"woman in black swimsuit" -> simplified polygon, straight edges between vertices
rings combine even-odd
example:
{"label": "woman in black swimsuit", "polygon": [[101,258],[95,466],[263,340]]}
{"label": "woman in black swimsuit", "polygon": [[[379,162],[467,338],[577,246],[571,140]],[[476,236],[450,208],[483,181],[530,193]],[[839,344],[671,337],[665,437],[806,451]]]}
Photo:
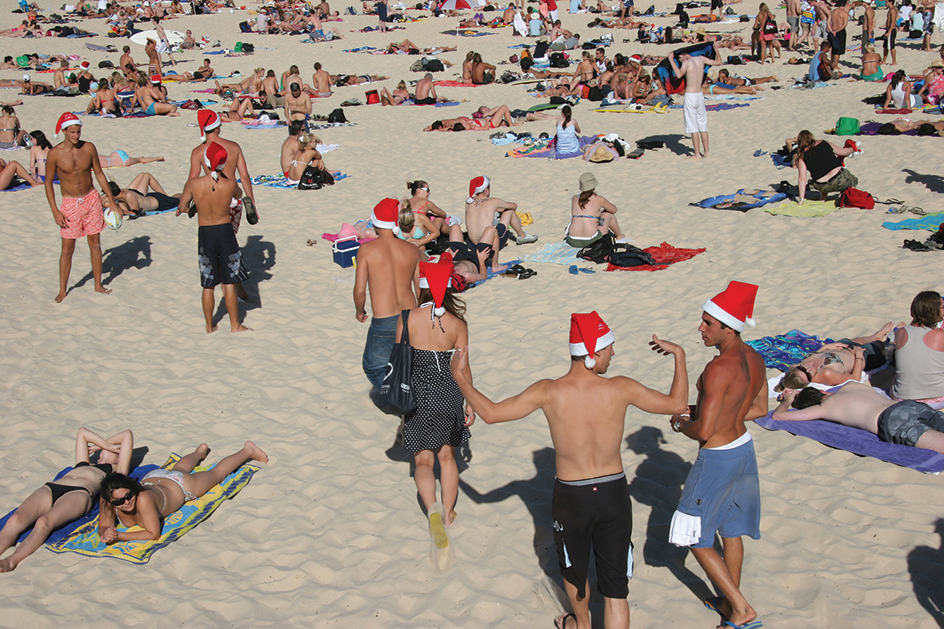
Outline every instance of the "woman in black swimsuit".
{"label": "woman in black swimsuit", "polygon": [[[133,447],[133,434],[129,429],[106,439],[83,427],[77,432],[75,450],[75,467],[54,482],[47,483],[32,493],[18,508],[0,532],[0,555],[15,544],[20,534],[31,526],[33,530],[12,554],[0,561],[0,573],[13,571],[20,562],[39,548],[53,531],[89,513],[99,496],[101,480],[109,473],[115,471],[125,474],[129,473]],[[90,464],[90,454],[99,451],[98,464]]]}

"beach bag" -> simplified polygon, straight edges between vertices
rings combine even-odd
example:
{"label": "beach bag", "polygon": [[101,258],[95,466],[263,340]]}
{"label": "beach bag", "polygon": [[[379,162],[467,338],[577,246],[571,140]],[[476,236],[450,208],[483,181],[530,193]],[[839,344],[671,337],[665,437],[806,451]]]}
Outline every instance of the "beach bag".
{"label": "beach bag", "polygon": [[386,414],[398,416],[403,415],[415,409],[417,405],[417,400],[412,385],[412,374],[413,370],[412,349],[409,343],[409,330],[408,326],[409,310],[403,310],[401,314],[402,324],[401,340],[393,346],[384,379],[374,402],[379,409]]}
{"label": "beach bag", "polygon": [[840,196],[836,201],[836,205],[841,208],[847,208],[874,209],[875,205],[875,200],[872,195],[864,191],[854,188],[848,188],[842,192]]}
{"label": "beach bag", "polygon": [[563,52],[554,52],[549,56],[550,66],[554,68],[565,68],[569,67],[569,63],[565,56]]}
{"label": "beach bag", "polygon": [[240,22],[238,26],[239,26],[240,32],[244,33],[248,33],[252,32],[252,30],[247,20],[242,22]]}
{"label": "beach bag", "polygon": [[242,46],[242,52],[246,54],[250,54],[254,53],[254,44],[248,43],[243,43]]}
{"label": "beach bag", "polygon": [[610,252],[615,241],[611,234],[607,234],[600,239],[581,249],[577,252],[576,257],[599,264],[606,263],[609,258]]}
{"label": "beach bag", "polygon": [[626,268],[647,265],[655,265],[656,263],[650,254],[639,248],[627,243],[614,243],[607,261],[615,266]]}
{"label": "beach bag", "polygon": [[428,72],[442,72],[446,69],[442,61],[438,59],[433,59],[423,58],[421,62],[423,69]]}
{"label": "beach bag", "polygon": [[297,186],[297,190],[317,190],[322,188],[326,185],[333,185],[334,181],[333,176],[329,173],[316,167],[309,165],[306,168]]}
{"label": "beach bag", "polygon": [[860,123],[858,119],[845,117],[840,117],[837,122],[835,128],[835,135],[857,135],[860,131]]}
{"label": "beach bag", "polygon": [[337,108],[330,113],[327,118],[327,122],[332,124],[341,123],[346,123],[348,122],[345,115],[343,109]]}
{"label": "beach bag", "polygon": [[423,59],[418,59],[411,64],[410,69],[411,72],[420,72],[424,71]]}
{"label": "beach bag", "polygon": [[769,18],[765,23],[763,30],[764,35],[776,35],[779,31],[776,21]]}

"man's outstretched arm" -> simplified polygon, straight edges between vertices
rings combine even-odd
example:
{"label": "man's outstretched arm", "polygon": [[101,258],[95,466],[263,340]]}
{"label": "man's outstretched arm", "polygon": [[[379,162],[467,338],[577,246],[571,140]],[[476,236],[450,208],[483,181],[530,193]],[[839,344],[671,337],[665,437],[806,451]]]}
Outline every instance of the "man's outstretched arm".
{"label": "man's outstretched arm", "polygon": [[547,380],[538,381],[519,394],[498,403],[494,402],[480,392],[472,385],[467,348],[460,348],[455,351],[451,365],[452,374],[467,402],[483,421],[488,424],[506,422],[520,419],[541,408],[544,398],[544,391]]}

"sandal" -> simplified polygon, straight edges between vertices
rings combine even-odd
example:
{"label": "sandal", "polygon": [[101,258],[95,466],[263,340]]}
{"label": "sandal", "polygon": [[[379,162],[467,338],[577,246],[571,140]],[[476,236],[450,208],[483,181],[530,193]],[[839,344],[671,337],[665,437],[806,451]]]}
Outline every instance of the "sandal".
{"label": "sandal", "polygon": [[517,276],[519,280],[527,279],[537,274],[537,271],[530,269],[526,269]]}
{"label": "sandal", "polygon": [[577,620],[575,615],[571,613],[563,613],[555,619],[554,624],[555,629],[565,629],[567,620],[568,618],[572,618],[576,621]]}

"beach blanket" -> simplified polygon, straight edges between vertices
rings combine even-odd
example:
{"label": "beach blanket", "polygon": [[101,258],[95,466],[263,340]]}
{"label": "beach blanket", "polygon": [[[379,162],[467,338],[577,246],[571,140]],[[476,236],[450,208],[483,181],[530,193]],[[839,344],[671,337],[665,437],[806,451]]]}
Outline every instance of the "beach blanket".
{"label": "beach blanket", "polygon": [[926,473],[939,473],[944,470],[944,456],[932,450],[883,442],[875,435],[866,431],[823,420],[799,421],[780,421],[771,419],[772,411],[766,417],[756,420],[757,424],[768,430],[782,430],[795,435],[807,437],[831,447],[851,452],[858,455],[871,457]]}
{"label": "beach blanket", "polygon": [[10,192],[19,191],[31,188],[30,184],[24,182],[19,185],[12,187],[7,188],[2,192]]}
{"label": "beach blanket", "polygon": [[571,246],[565,241],[544,244],[541,248],[534,252],[521,255],[522,261],[566,265],[574,264],[579,261],[576,257],[576,254],[579,250]]}
{"label": "beach blanket", "polygon": [[458,106],[460,103],[460,101],[442,101],[430,104],[417,105],[412,98],[404,101],[399,106],[424,106],[445,107]]}
{"label": "beach blanket", "polygon": [[[497,273],[492,271],[491,267],[486,268],[486,279],[478,281],[469,285],[466,290],[467,290],[473,287],[478,286],[491,279],[497,276],[502,275],[502,273]],[[520,264],[523,260],[517,259],[505,262],[502,262],[502,265],[506,265],[510,266],[516,264]]]}
{"label": "beach blanket", "polygon": [[453,80],[439,80],[434,82],[434,86],[451,87],[478,87],[483,86],[479,84],[469,83]]}
{"label": "beach blanket", "polygon": [[[247,463],[240,467],[204,495],[196,500],[184,504],[182,508],[165,518],[161,537],[157,540],[119,542],[109,545],[103,543],[98,534],[98,517],[76,529],[71,537],[46,546],[55,553],[71,552],[93,557],[110,557],[137,564],[143,564],[148,562],[153,553],[178,539],[208,517],[227,499],[231,498],[247,485],[258,468],[254,463]],[[173,453],[161,468],[169,468],[181,458]],[[195,471],[202,471],[210,469],[215,466],[198,466]],[[129,529],[119,526],[118,531],[141,530],[136,527]]]}
{"label": "beach blanket", "polygon": [[747,107],[751,105],[748,103],[717,103],[713,104],[706,105],[706,111],[720,111],[733,109],[743,107]]}
{"label": "beach blanket", "polygon": [[[268,187],[286,189],[297,189],[298,184],[289,182],[284,175],[261,175],[251,179],[253,185],[261,185]],[[340,173],[334,176],[336,182],[350,177],[350,174]]]}
{"label": "beach blanket", "polygon": [[583,156],[584,148],[598,139],[598,136],[581,136],[579,139],[579,147],[577,151],[572,153],[563,153],[557,152],[555,148],[549,145],[549,141],[540,141],[531,146],[527,146],[514,149],[506,153],[505,157],[519,158],[522,157],[531,157],[546,158],[560,160],[565,159],[578,158]]}
{"label": "beach blanket", "polygon": [[937,231],[942,223],[944,223],[944,212],[939,212],[917,218],[907,219],[897,222],[883,222],[881,226],[892,231],[903,230],[922,230]]}
{"label": "beach blanket", "polygon": [[746,342],[763,357],[767,368],[776,369],[784,372],[791,366],[799,363],[807,356],[817,351],[826,343],[833,343],[832,339],[820,339],[814,335],[809,335],[799,330],[794,329],[785,334],[773,336],[768,336]]}
{"label": "beach blanket", "polygon": [[806,200],[804,204],[800,205],[795,201],[784,203],[776,207],[767,207],[763,209],[773,215],[780,215],[796,217],[818,217],[825,216],[839,209],[833,201],[812,201]]}
{"label": "beach blanket", "polygon": [[915,112],[910,109],[876,109],[874,113],[879,114],[900,115],[911,114]]}
{"label": "beach blanket", "polygon": [[[745,189],[740,189],[736,193],[729,195],[723,195],[711,197],[695,203],[691,203],[692,206],[722,210],[734,210],[744,212],[770,203],[782,201],[787,198],[787,194],[779,192],[756,190],[752,192],[745,192]],[[749,196],[757,200],[756,201],[734,200],[739,196]]]}
{"label": "beach blanket", "polygon": [[621,267],[608,263],[606,271],[610,272],[615,271],[655,271],[662,270],[678,262],[688,260],[705,251],[705,248],[691,249],[682,249],[674,247],[666,242],[664,242],[657,246],[648,247],[642,250],[650,254],[656,263],[655,265],[643,265],[631,267]]}
{"label": "beach blanket", "polygon": [[[49,545],[67,538],[76,530],[92,521],[97,519],[99,508],[99,502],[95,501],[89,514],[69,523],[65,523],[62,527],[52,532],[44,544]],[[139,466],[130,472],[129,477],[139,481],[147,474],[159,468],[156,464]],[[15,508],[0,519],[0,527],[1,529],[16,511]],[[63,469],[54,477],[53,482],[59,479],[74,468],[70,466]],[[33,528],[29,527],[18,537],[17,543],[24,541]]]}
{"label": "beach blanket", "polygon": [[[883,125],[883,123],[877,122],[865,122],[860,125],[860,132],[856,135],[878,135],[878,131]],[[917,129],[913,129],[902,133],[900,135],[914,136],[918,135]],[[828,133],[834,135],[834,130],[826,132]],[[938,136],[927,136],[930,137],[940,137]]]}
{"label": "beach blanket", "polygon": [[473,37],[477,37],[495,34],[488,32],[482,32],[471,30],[467,30],[459,29],[457,32],[454,28],[453,30],[445,31],[440,34],[452,36]]}

